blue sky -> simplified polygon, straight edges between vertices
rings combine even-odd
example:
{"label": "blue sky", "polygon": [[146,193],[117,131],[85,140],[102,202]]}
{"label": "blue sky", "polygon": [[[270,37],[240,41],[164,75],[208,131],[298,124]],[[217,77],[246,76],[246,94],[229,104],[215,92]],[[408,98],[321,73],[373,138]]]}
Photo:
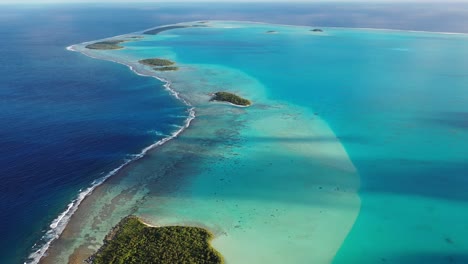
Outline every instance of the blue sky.
{"label": "blue sky", "polygon": [[123,0],[63,0],[0,0],[0,3],[58,3],[83,2],[94,3],[98,2],[107,3],[121,3],[144,2],[156,3],[159,2],[236,2],[268,2],[272,3],[274,2],[278,3],[283,2],[311,2],[309,3],[318,2],[367,2],[371,3],[382,2],[412,2],[416,3],[433,2],[437,2],[441,3],[446,2],[468,2],[468,0],[446,0],[442,1],[432,0],[367,0],[369,1],[361,0],[298,0],[259,0],[161,0],[139,0],[135,1]]}

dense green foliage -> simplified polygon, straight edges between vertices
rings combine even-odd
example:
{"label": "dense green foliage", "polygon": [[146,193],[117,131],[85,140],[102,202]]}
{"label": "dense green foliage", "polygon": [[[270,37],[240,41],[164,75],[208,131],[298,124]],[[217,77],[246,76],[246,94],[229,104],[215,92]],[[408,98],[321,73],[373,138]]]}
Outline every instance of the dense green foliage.
{"label": "dense green foliage", "polygon": [[107,50],[112,49],[120,49],[124,47],[117,44],[119,44],[125,41],[123,40],[112,40],[110,41],[105,41],[93,43],[86,46],[86,48],[91,49]]}
{"label": "dense green foliage", "polygon": [[159,71],[174,71],[178,70],[178,67],[172,66],[166,66],[164,67],[157,67],[153,68],[154,70]]}
{"label": "dense green foliage", "polygon": [[323,32],[323,30],[321,29],[312,29],[309,31],[316,32]]}
{"label": "dense green foliage", "polygon": [[174,66],[170,66],[175,64],[175,62],[166,59],[156,58],[153,58],[149,59],[145,59],[138,61],[141,63],[145,65],[153,66],[157,66],[158,67],[154,67],[153,70],[158,71],[174,71],[178,70],[178,67]]}
{"label": "dense green foliage", "polygon": [[163,264],[189,263],[206,264],[214,264],[223,263],[221,256],[209,245],[212,235],[207,231],[201,228],[195,227],[172,226],[170,227],[150,227],[145,225],[137,218],[132,215],[123,219],[107,236],[102,247],[95,255],[90,258],[93,264],[148,264],[152,263]]}
{"label": "dense green foliage", "polygon": [[173,63],[175,62],[166,59],[156,58],[152,58],[150,59],[144,59],[139,61],[140,63],[151,66],[170,66],[176,63]]}
{"label": "dense green foliage", "polygon": [[249,106],[251,103],[250,101],[234,94],[227,92],[216,92],[212,98],[211,99],[211,100],[218,101],[222,101],[229,102],[233,104],[245,106]]}

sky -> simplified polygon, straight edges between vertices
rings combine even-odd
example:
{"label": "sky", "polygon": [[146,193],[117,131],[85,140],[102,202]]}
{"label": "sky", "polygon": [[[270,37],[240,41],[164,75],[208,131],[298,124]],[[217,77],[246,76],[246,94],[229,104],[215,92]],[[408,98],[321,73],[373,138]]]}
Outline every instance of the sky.
{"label": "sky", "polygon": [[60,0],[0,0],[0,4],[3,3],[26,4],[57,3],[98,3],[96,2],[105,3],[123,3],[142,2],[146,3],[169,2],[192,2],[190,3],[199,2],[235,2],[233,3],[242,2],[255,2],[276,3],[287,2],[285,3],[298,2],[308,3],[327,2],[364,2],[375,3],[380,2],[384,3],[386,2],[390,3],[399,2],[411,2],[415,3],[436,2],[442,3],[451,2],[468,2],[468,0],[406,0],[340,0],[138,0],[136,1],[122,0]]}

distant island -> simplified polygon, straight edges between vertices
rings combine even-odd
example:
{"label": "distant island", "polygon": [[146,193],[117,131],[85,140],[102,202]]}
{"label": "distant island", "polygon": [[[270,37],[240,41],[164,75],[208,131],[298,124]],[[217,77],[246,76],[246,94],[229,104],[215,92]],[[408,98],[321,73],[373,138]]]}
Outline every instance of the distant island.
{"label": "distant island", "polygon": [[153,69],[153,70],[158,71],[174,71],[178,70],[178,67],[172,66],[173,65],[176,63],[172,61],[167,59],[157,58],[151,58],[149,59],[144,59],[139,61],[139,63],[150,66],[155,66]]}
{"label": "distant island", "polygon": [[212,99],[211,97],[211,101],[217,101],[228,102],[236,105],[243,106],[250,106],[251,104],[252,103],[248,100],[232,93],[226,92],[216,92],[217,93],[214,93]]}
{"label": "distant island", "polygon": [[104,50],[113,50],[125,48],[122,46],[118,44],[131,41],[136,41],[143,38],[143,36],[130,36],[126,39],[110,40],[97,42],[84,46],[89,49]]}
{"label": "distant island", "polygon": [[270,30],[265,33],[272,34],[279,33],[277,32],[279,31]]}
{"label": "distant island", "polygon": [[121,49],[125,47],[118,45],[121,43],[125,42],[125,40],[110,40],[108,41],[103,41],[90,44],[85,46],[85,47],[89,49],[106,50],[110,50]]}
{"label": "distant island", "polygon": [[139,63],[150,66],[170,66],[175,64],[176,63],[172,61],[167,59],[155,58],[149,58],[151,59],[147,59],[139,60]]}
{"label": "distant island", "polygon": [[316,32],[323,32],[323,30],[321,29],[315,28],[317,29],[312,29],[309,31]]}
{"label": "distant island", "polygon": [[142,222],[135,216],[128,216],[113,228],[105,238],[103,246],[92,256],[86,261],[95,264],[140,263],[151,263],[168,264],[181,263],[220,264],[224,263],[223,259],[219,253],[212,248],[209,242],[213,238],[212,234],[203,228],[178,226],[158,227],[152,227],[147,225]]}
{"label": "distant island", "polygon": [[[186,28],[195,27],[207,27],[207,25],[170,25],[172,26],[168,26],[160,27],[146,31],[142,34],[152,35],[156,35],[164,31],[176,29]],[[203,24],[207,22],[201,21],[197,23],[199,23]]]}
{"label": "distant island", "polygon": [[142,34],[155,35],[156,35],[160,33],[161,32],[169,30],[181,28],[186,28],[190,26],[182,25],[175,25],[173,26],[168,26],[160,27],[146,31]]}

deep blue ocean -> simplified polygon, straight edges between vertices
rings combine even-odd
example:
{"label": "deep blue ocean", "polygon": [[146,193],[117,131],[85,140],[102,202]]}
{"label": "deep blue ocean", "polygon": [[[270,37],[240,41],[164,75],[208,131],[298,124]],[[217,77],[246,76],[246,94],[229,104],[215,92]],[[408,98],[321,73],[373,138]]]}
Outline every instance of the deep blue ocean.
{"label": "deep blue ocean", "polygon": [[175,4],[169,5],[139,4],[135,5],[70,5],[0,6],[0,115],[0,263],[21,263],[28,256],[34,244],[39,242],[51,223],[80,192],[149,145],[167,136],[181,125],[187,115],[186,107],[170,95],[156,79],[139,77],[124,66],[92,59],[65,49],[69,45],[121,34],[170,23],[203,19],[246,20],[307,25],[396,28],[401,29],[468,32],[468,6],[460,4],[449,6],[426,5],[422,7],[417,5],[292,4],[288,5],[244,4]]}

